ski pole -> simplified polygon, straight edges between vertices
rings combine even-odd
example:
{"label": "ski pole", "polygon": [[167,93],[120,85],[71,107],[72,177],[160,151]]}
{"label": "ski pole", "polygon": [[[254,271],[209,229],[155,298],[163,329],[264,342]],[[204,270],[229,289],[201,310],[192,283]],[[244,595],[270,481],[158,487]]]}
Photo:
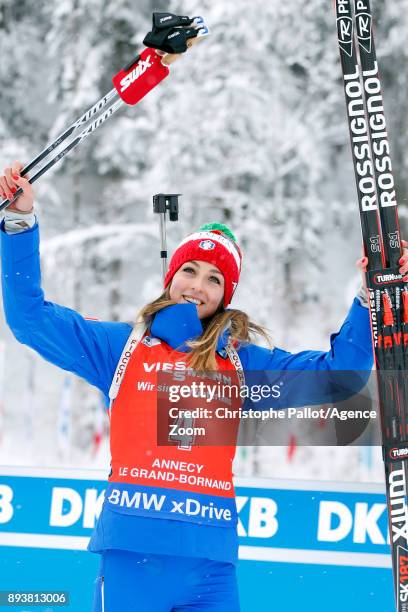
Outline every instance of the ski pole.
{"label": "ski pole", "polygon": [[167,256],[166,223],[166,218],[167,210],[169,213],[169,221],[177,221],[179,209],[178,198],[181,194],[157,194],[153,196],[153,212],[159,214],[161,247],[160,255],[162,263],[162,267],[163,281],[167,272]]}
{"label": "ski pole", "polygon": [[[195,17],[179,16],[169,13],[153,13],[153,22],[152,31],[147,34],[143,42],[147,47],[112,78],[114,88],[97,102],[46,147],[22,169],[20,176],[24,176],[32,170],[80,128],[88,124],[78,136],[74,138],[31,177],[28,182],[33,183],[84,140],[88,135],[94,131],[116,112],[124,104],[135,105],[169,74],[169,66],[174,62],[193,45],[209,35],[209,30],[202,17]],[[8,207],[24,192],[20,187],[11,200],[6,199],[0,202],[0,211]]]}
{"label": "ski pole", "polygon": [[[29,179],[29,183],[33,183],[37,180],[66,155],[82,142],[89,134],[101,125],[115,112],[125,103],[120,99],[106,109],[106,111],[96,119],[77,136],[77,137],[70,141],[68,145],[39,170]],[[0,211],[7,207],[12,203],[23,193],[23,189],[21,187],[17,189],[12,200],[5,199],[0,205]],[[35,167],[36,164],[33,159],[21,172],[21,176],[23,176],[29,172],[29,169]],[[38,157],[42,159],[47,156],[47,152],[44,156],[43,151]],[[47,148],[53,150],[59,143],[53,147],[54,143]]]}
{"label": "ski pole", "polygon": [[107,103],[118,95],[116,90],[114,87],[109,93],[104,96],[81,116],[81,117],[70,126],[51,143],[36,157],[32,160],[22,169],[21,174],[24,175],[30,172],[32,168],[36,166],[41,161],[46,157],[75,131],[88,122],[93,116],[101,111],[107,104]]}

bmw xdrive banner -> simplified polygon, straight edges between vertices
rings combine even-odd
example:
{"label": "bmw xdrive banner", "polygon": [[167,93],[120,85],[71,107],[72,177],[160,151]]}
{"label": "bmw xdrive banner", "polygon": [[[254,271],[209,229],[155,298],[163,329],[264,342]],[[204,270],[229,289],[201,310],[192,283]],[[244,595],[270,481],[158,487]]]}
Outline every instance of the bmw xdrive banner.
{"label": "bmw xdrive banner", "polygon": [[[326,611],[328,601],[332,612],[359,612],[363,609],[384,612],[392,599],[392,576],[384,488],[378,485],[240,478],[234,481],[237,498],[239,549],[238,577],[242,611],[294,609]],[[104,502],[107,475],[100,471],[1,467],[0,472],[0,608],[33,611],[68,610],[72,612],[81,612],[92,609],[93,584],[99,563],[99,555],[87,552],[88,541]],[[203,510],[193,495],[182,505],[174,505],[182,519]],[[186,459],[178,469],[188,475],[199,471],[199,465],[190,465]],[[158,501],[141,494],[139,504],[154,505]]]}

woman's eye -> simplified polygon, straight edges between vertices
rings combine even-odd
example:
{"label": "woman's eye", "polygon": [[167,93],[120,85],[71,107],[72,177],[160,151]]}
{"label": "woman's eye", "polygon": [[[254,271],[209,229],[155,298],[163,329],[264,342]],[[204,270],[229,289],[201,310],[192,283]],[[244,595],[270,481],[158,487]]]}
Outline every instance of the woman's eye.
{"label": "woman's eye", "polygon": [[218,277],[212,276],[210,278],[211,280],[217,282],[215,283],[220,284],[220,281]]}
{"label": "woman's eye", "polygon": [[189,272],[194,272],[194,269],[191,267],[186,267],[182,269],[184,270],[182,271]]}

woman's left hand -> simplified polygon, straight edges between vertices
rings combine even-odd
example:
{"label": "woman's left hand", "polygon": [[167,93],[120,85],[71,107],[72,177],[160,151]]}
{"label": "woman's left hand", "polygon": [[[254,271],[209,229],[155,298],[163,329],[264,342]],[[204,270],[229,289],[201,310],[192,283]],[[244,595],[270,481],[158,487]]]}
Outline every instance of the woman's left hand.
{"label": "woman's left hand", "polygon": [[[403,277],[403,282],[408,282],[408,242],[401,239],[401,243],[403,248],[403,254],[399,261],[400,266],[399,270]],[[366,270],[368,262],[368,258],[364,256],[356,262],[357,267],[361,270],[363,286],[366,290]]]}
{"label": "woman's left hand", "polygon": [[402,239],[403,253],[403,254],[399,261],[400,267],[400,273],[404,275],[403,280],[404,282],[408,282],[408,274],[407,276],[408,268],[408,242],[403,240]]}

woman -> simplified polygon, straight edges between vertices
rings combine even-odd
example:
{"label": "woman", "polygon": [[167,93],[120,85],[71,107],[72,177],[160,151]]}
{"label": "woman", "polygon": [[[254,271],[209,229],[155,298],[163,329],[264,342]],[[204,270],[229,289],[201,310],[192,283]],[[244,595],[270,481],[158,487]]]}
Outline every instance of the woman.
{"label": "woman", "polygon": [[[144,323],[133,330],[129,324],[89,321],[70,309],[45,301],[40,285],[39,232],[33,208],[34,194],[32,186],[20,174],[23,165],[15,161],[0,178],[0,196],[11,198],[19,186],[25,191],[6,211],[1,228],[4,308],[7,322],[17,339],[33,348],[47,360],[86,379],[110,398],[112,468],[103,507],[88,549],[101,554],[101,567],[95,591],[94,610],[153,612],[192,610],[236,612],[239,608],[235,568],[237,561],[237,519],[231,469],[235,449],[232,445],[195,446],[185,442],[178,445],[158,446],[156,438],[156,391],[158,371],[221,370],[239,378],[242,371],[305,370],[370,370],[373,364],[369,317],[364,290],[356,298],[340,331],[332,337],[329,352],[309,351],[293,354],[277,348],[265,349],[249,342],[253,332],[267,337],[263,329],[251,322],[242,311],[227,309],[239,280],[242,257],[234,236],[224,225],[205,226],[182,242],[171,258],[162,296],[141,310],[139,319]],[[408,254],[406,250],[400,264],[403,274],[408,271]]]}

